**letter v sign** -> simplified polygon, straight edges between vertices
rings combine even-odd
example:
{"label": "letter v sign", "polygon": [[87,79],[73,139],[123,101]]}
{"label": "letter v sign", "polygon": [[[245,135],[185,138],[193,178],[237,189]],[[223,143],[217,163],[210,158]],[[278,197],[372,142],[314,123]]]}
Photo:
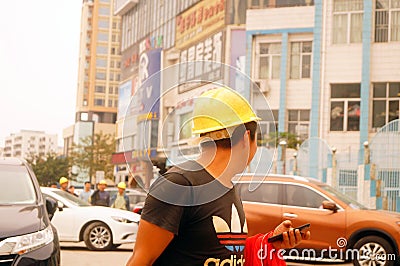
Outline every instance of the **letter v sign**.
{"label": "letter v sign", "polygon": [[148,86],[147,88],[146,86],[146,94],[147,98],[150,98],[152,94],[152,86]]}

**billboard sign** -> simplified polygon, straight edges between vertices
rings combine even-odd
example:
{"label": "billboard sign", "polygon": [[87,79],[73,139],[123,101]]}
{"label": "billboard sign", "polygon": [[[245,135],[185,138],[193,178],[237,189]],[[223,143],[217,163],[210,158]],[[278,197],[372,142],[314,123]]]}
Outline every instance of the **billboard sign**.
{"label": "billboard sign", "polygon": [[161,48],[145,51],[140,55],[139,64],[139,74],[138,79],[139,85],[136,92],[135,92],[133,101],[134,107],[134,114],[138,115],[138,120],[159,119],[160,99],[160,79],[161,59]]}
{"label": "billboard sign", "polygon": [[177,16],[176,21],[176,35],[175,44],[176,48],[180,49],[192,43],[194,43],[208,36],[212,33],[224,27],[225,23],[225,0],[205,0],[200,2],[191,8]]}

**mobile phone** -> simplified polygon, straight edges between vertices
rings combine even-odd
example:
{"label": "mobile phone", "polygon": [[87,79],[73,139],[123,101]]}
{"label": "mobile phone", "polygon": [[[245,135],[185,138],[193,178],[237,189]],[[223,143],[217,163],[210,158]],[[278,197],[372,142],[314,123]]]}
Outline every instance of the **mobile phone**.
{"label": "mobile phone", "polygon": [[[269,238],[268,237],[268,242],[271,243],[277,241],[283,241],[283,237],[282,232],[281,234],[273,236]],[[310,223],[306,223],[308,224],[305,224],[295,228],[292,229],[296,230],[296,229],[300,230],[300,233],[304,233],[306,230],[310,228]]]}

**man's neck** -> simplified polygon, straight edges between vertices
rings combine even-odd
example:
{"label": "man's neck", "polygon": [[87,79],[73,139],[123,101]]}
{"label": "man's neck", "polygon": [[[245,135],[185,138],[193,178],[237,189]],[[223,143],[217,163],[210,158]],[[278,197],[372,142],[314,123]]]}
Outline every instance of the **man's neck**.
{"label": "man's neck", "polygon": [[237,173],[237,172],[232,161],[231,152],[229,149],[224,150],[220,150],[216,152],[212,149],[203,151],[197,162],[203,166],[206,171],[216,179],[225,186],[229,188],[233,187],[232,183],[232,179]]}

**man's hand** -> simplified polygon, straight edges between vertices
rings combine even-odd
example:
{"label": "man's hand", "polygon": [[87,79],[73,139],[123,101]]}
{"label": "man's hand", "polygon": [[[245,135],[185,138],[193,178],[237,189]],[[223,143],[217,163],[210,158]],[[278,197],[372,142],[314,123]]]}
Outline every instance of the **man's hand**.
{"label": "man's hand", "polygon": [[292,222],[289,220],[285,220],[280,224],[276,227],[273,233],[273,236],[278,235],[283,232],[283,241],[277,241],[272,243],[273,247],[277,249],[285,249],[292,248],[299,244],[302,240],[306,240],[310,239],[310,232],[308,231],[305,233],[301,234],[299,230],[295,230],[292,226]]}

